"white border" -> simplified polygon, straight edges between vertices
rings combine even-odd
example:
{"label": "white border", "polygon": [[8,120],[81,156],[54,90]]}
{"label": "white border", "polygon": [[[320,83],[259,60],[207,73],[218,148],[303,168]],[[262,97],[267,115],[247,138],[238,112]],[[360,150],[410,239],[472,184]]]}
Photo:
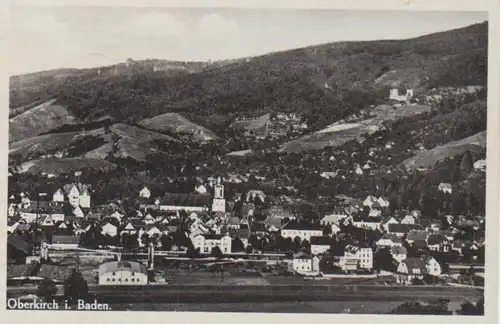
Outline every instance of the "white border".
{"label": "white border", "polygon": [[[0,306],[2,322],[8,323],[16,321],[29,322],[38,322],[42,320],[52,323],[77,322],[88,323],[93,321],[100,322],[133,323],[158,320],[213,323],[235,322],[242,323],[280,323],[285,321],[289,324],[310,321],[320,322],[347,321],[358,323],[416,323],[435,323],[452,320],[456,323],[496,323],[498,319],[496,310],[498,305],[498,272],[499,260],[498,256],[499,204],[499,160],[498,139],[500,138],[499,85],[500,80],[498,59],[500,55],[499,46],[500,30],[499,13],[500,1],[488,0],[390,0],[376,1],[364,0],[350,1],[328,0],[256,0],[252,1],[234,0],[211,1],[207,0],[148,0],[144,1],[122,0],[78,0],[74,1],[54,0],[12,0],[9,6],[93,6],[110,7],[123,6],[158,7],[223,7],[268,8],[337,9],[389,10],[462,11],[489,11],[488,111],[487,186],[487,211],[486,258],[485,317],[446,316],[360,315],[281,314],[229,313],[121,312],[98,313],[90,312],[49,312],[7,311]],[[8,133],[8,76],[4,70],[0,94],[4,102],[2,112],[6,116],[0,120],[4,124],[0,128],[3,140],[1,144],[3,162],[1,166],[3,174],[7,175]],[[2,49],[6,49],[5,42],[1,42],[8,34],[8,20],[9,4],[3,4],[1,13],[7,14],[0,21],[0,43]],[[0,278],[5,278],[6,244],[0,244],[0,254],[2,262],[0,266]],[[4,177],[0,194],[3,210],[7,211],[7,184]],[[0,279],[1,291],[5,291],[6,279]],[[5,305],[5,292],[0,296],[0,305]],[[1,67],[5,67],[9,62],[4,54]],[[6,233],[5,222],[1,222],[1,233]]]}

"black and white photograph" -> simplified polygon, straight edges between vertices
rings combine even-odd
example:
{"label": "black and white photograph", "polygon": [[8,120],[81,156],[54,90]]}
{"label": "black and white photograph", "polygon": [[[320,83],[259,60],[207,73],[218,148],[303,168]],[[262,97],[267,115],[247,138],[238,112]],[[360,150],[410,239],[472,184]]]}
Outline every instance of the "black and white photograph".
{"label": "black and white photograph", "polygon": [[486,216],[489,11],[442,11],[287,8],[18,6],[10,8],[8,150],[6,252],[6,308],[9,312],[33,310],[333,314],[485,316],[485,289],[496,289],[497,282],[486,282],[486,237],[495,238],[498,229],[487,224],[494,215]]}

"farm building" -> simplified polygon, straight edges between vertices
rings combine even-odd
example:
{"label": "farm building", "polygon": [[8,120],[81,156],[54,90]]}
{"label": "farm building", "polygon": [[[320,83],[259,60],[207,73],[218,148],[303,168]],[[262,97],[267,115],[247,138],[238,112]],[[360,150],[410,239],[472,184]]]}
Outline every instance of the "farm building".
{"label": "farm building", "polygon": [[99,285],[144,285],[148,284],[148,275],[146,267],[140,263],[128,261],[116,261],[105,263],[100,265],[99,270]]}

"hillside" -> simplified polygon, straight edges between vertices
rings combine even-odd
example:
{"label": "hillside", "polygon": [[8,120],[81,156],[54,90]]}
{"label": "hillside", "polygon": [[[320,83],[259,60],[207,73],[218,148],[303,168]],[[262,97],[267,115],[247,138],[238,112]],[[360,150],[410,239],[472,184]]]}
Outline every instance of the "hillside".
{"label": "hillside", "polygon": [[48,132],[51,130],[56,129],[64,125],[77,123],[77,119],[66,107],[51,100],[50,102],[34,107],[14,117],[9,119],[9,142],[14,142]]}
{"label": "hillside", "polygon": [[183,136],[191,136],[196,141],[202,142],[207,141],[214,140],[218,138],[213,132],[188,120],[181,115],[176,113],[169,113],[161,115],[148,119],[144,119],[137,124],[146,129],[172,134],[177,134]]}
{"label": "hillside", "polygon": [[483,151],[486,147],[486,131],[484,131],[461,140],[450,142],[444,145],[439,146],[427,151],[425,151],[409,159],[406,160],[401,164],[407,169],[426,168],[431,167],[437,162],[441,162],[448,157],[453,157],[465,153],[465,151],[470,151],[473,153],[477,151]]}
{"label": "hillside", "polygon": [[126,138],[142,142],[150,142],[158,140],[167,141],[179,141],[166,135],[132,126],[120,123],[119,124],[115,124],[110,127],[110,131],[115,134],[123,138]]}
{"label": "hillside", "polygon": [[55,158],[49,158],[45,159],[35,160],[24,163],[21,167],[22,172],[27,172],[33,174],[40,174],[44,173],[49,174],[53,174],[74,173],[75,171],[88,170],[96,170],[108,171],[114,169],[116,165],[107,161],[98,159],[82,158],[65,158],[61,159]]}
{"label": "hillside", "polygon": [[464,28],[406,40],[329,43],[255,57],[250,60],[240,60],[197,72],[168,77],[161,73],[140,73],[129,75],[87,79],[83,82],[67,81],[55,87],[50,87],[43,93],[56,97],[82,119],[89,117],[96,118],[108,115],[119,121],[132,124],[167,113],[178,113],[191,121],[220,134],[238,117],[257,117],[272,111],[295,112],[304,115],[308,126],[313,131],[319,130],[367,106],[378,103],[387,98],[389,86],[406,86],[414,88],[416,93],[429,88],[448,85],[486,85],[488,23],[483,23]]}

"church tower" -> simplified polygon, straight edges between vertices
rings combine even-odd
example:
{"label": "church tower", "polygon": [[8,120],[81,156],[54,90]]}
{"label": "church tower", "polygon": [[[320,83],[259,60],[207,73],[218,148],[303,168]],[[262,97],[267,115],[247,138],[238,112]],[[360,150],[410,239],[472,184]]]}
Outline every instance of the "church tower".
{"label": "church tower", "polygon": [[226,201],[224,198],[224,187],[221,182],[221,178],[219,177],[218,176],[216,184],[214,187],[214,197],[212,207],[212,212],[226,213]]}

